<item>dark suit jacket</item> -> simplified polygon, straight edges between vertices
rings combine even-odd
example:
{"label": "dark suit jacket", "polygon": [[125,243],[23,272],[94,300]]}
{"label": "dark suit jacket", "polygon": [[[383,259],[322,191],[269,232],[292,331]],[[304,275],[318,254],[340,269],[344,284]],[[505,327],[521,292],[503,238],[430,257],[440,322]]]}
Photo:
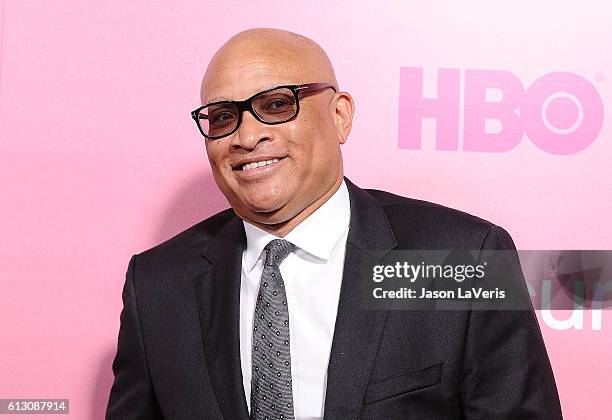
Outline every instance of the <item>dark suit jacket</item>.
{"label": "dark suit jacket", "polygon": [[[515,249],[512,240],[504,229],[476,217],[434,204],[402,197],[387,192],[360,189],[345,178],[350,197],[351,215],[339,304],[329,364],[324,419],[561,419],[561,411],[555,382],[534,311],[448,311],[364,310],[357,302],[359,294],[359,262],[373,250],[412,249]],[[125,282],[117,353],[113,365],[115,377],[107,409],[107,419],[249,419],[243,388],[239,349],[239,290],[241,275],[241,255],[247,243],[241,219],[229,209],[209,218],[155,247],[132,257]]]}

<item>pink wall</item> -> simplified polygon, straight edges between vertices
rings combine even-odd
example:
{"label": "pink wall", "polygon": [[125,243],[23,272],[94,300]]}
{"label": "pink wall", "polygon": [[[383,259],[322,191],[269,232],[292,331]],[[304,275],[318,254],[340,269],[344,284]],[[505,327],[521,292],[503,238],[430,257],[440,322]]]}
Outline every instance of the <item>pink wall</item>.
{"label": "pink wall", "polygon": [[[335,64],[341,87],[353,94],[357,106],[353,131],[344,149],[346,174],[360,186],[379,188],[456,207],[481,216],[508,228],[520,249],[612,249],[610,162],[612,158],[612,57],[609,53],[612,11],[607,1],[521,1],[507,2],[404,1],[359,3],[319,1],[293,3],[257,2],[156,2],[4,1],[0,35],[0,265],[0,398],[70,398],[73,419],[102,418],[112,378],[110,366],[115,352],[123,281],[130,256],[154,245],[226,206],[212,179],[200,136],[188,113],[197,106],[200,78],[213,51],[233,33],[256,25],[289,29],[312,37],[326,49]],[[550,154],[536,145],[547,133],[532,120],[517,122],[505,112],[509,131],[502,132],[503,141],[514,142],[508,151],[465,152],[470,139],[458,139],[457,151],[436,151],[434,123],[424,120],[421,148],[406,148],[397,135],[410,107],[401,106],[400,67],[423,69],[424,96],[436,96],[440,69],[457,69],[460,91],[458,133],[471,126],[478,133],[477,117],[494,111],[476,100],[478,87],[466,81],[466,70],[506,72],[504,100],[514,100],[523,114],[539,104],[536,93],[525,94],[538,78],[553,72],[568,72],[587,82],[558,82],[582,101],[585,124],[575,142],[595,133],[594,140],[579,152],[575,143],[559,147],[571,154]],[[610,394],[612,363],[612,316],[606,310],[600,328],[591,326],[591,312],[585,312],[583,329],[559,330],[542,319],[541,323],[560,390],[564,413],[568,419],[599,418],[612,410]],[[576,104],[563,97],[548,107],[548,119],[559,128],[570,127],[579,114]],[[495,78],[486,72],[479,80],[494,83]],[[597,118],[597,97],[603,106]]]}

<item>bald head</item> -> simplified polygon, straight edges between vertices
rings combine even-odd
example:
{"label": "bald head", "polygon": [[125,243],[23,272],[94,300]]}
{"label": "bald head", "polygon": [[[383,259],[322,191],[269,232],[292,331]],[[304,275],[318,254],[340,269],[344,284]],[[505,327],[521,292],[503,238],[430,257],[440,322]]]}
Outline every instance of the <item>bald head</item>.
{"label": "bald head", "polygon": [[[267,93],[256,97],[258,107],[265,106],[266,112],[273,114],[284,106],[293,106],[292,100],[296,99],[294,117],[275,123],[263,121],[254,109],[236,109],[231,104],[217,104],[207,108],[203,120],[212,121],[219,127],[235,127],[227,135],[204,142],[215,181],[239,217],[281,237],[296,226],[337,191],[343,180],[343,170],[340,146],[344,144],[350,131],[354,107],[350,94],[339,90],[331,62],[321,47],[313,41],[303,36],[283,30],[258,28],[242,32],[229,39],[214,55],[203,78],[201,90],[202,105],[220,101],[243,101],[259,93]],[[275,91],[273,87],[307,85],[315,90],[291,90],[295,99],[285,91]]]}
{"label": "bald head", "polygon": [[[240,32],[231,38],[215,53],[208,66],[202,81],[201,96],[203,103],[211,102],[222,97],[214,97],[214,93],[230,85],[242,84],[247,83],[246,78],[255,73],[261,75],[266,72],[262,67],[264,62],[268,64],[272,63],[279,73],[286,75],[288,84],[308,83],[313,81],[331,83],[338,91],[338,85],[332,64],[324,50],[314,41],[304,36],[288,31],[269,28],[256,28]],[[274,86],[261,86],[262,90]],[[246,97],[234,97],[233,99],[243,99]]]}

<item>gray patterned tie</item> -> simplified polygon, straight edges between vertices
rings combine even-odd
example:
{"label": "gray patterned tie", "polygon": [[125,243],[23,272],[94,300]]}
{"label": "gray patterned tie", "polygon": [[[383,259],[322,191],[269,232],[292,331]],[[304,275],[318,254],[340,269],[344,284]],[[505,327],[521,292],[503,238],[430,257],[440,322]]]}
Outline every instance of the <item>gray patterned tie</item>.
{"label": "gray patterned tie", "polygon": [[276,239],[269,242],[264,249],[266,256],[255,308],[253,327],[252,367],[251,390],[251,420],[294,420],[293,398],[292,393],[289,321],[287,301],[283,280],[278,266],[293,250],[296,246],[285,240]]}

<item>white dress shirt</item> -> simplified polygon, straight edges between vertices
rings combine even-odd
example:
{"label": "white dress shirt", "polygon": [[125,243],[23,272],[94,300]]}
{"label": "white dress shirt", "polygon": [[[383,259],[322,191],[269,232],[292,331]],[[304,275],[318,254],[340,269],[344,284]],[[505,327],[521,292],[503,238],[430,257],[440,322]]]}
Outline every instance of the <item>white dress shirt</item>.
{"label": "white dress shirt", "polygon": [[[283,238],[297,247],[281,264],[280,269],[285,285],[289,316],[292,386],[295,420],[309,420],[322,419],[324,406],[328,365],[338,305],[343,270],[345,251],[350,219],[350,205],[347,187],[344,180],[338,190],[320,207]],[[250,411],[253,315],[265,258],[261,253],[268,242],[277,237],[243,220],[248,245],[243,253],[242,260],[240,299],[240,350],[242,374],[246,400]]]}

